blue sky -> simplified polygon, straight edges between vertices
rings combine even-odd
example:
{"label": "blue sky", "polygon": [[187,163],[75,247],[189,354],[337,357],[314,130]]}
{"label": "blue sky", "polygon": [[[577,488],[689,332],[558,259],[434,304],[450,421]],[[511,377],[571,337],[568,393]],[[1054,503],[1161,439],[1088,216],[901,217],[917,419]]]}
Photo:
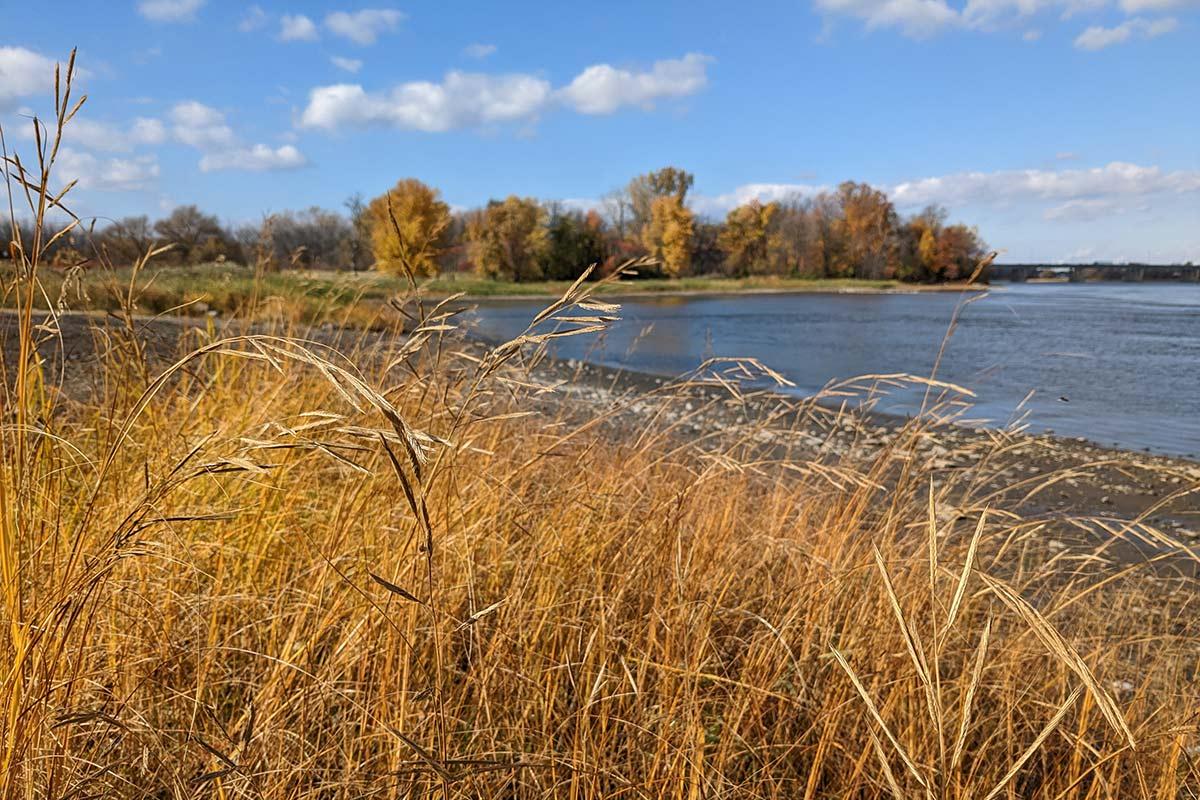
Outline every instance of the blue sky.
{"label": "blue sky", "polygon": [[234,223],[258,219],[264,212],[317,205],[336,209],[350,193],[378,194],[402,177],[416,176],[440,188],[449,203],[466,208],[511,193],[590,204],[637,173],[674,163],[696,174],[693,205],[701,213],[721,214],[742,200],[815,192],[851,178],[886,188],[903,212],[939,201],[1013,260],[1200,260],[1200,4],[1195,0],[817,0],[805,2],[505,3],[460,0],[414,3],[222,2],[218,0],[93,0],[56,4],[12,3],[0,44],[0,119],[11,147],[30,147],[28,113],[48,110],[50,65],[77,46],[88,100],[62,159],[62,174],[80,177],[74,210],[107,218],[142,212],[156,217],[176,203],[195,203]]}

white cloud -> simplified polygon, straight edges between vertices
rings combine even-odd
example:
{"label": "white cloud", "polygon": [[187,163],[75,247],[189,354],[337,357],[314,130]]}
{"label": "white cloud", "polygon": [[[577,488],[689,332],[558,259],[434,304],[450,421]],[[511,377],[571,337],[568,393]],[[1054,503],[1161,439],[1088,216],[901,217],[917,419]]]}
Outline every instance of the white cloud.
{"label": "white cloud", "polygon": [[291,145],[285,145],[275,148],[262,144],[257,144],[250,147],[232,149],[203,155],[199,163],[200,169],[205,172],[224,170],[257,171],[269,171],[295,169],[307,165],[307,160],[297,148]]}
{"label": "white cloud", "polygon": [[247,9],[246,13],[240,21],[238,25],[238,31],[245,33],[255,31],[265,26],[269,19],[268,15],[259,5],[252,5]]}
{"label": "white cloud", "polygon": [[360,45],[369,45],[374,43],[381,34],[395,30],[406,16],[400,11],[392,9],[364,9],[356,12],[334,12],[326,16],[323,24],[333,33],[348,39]]}
{"label": "white cloud", "polygon": [[584,114],[607,114],[629,105],[649,108],[656,99],[683,96],[697,92],[707,84],[706,67],[710,57],[693,53],[680,59],[657,61],[648,72],[621,71],[605,64],[588,67],[568,85],[555,91],[547,80],[531,74],[492,75],[452,71],[439,83],[423,81],[405,83],[384,91],[369,92],[357,84],[339,84],[314,88],[299,121],[301,127],[333,130],[337,128],[388,125],[403,129],[434,132],[505,122],[530,121],[557,102]]}
{"label": "white cloud", "polygon": [[1155,194],[1200,192],[1200,170],[1164,171],[1157,166],[1143,166],[1122,162],[1112,162],[1104,166],[1082,169],[1044,170],[1035,169],[1006,171],[961,173],[901,183],[891,189],[890,193],[896,204],[907,207],[917,207],[932,203],[952,205],[977,204],[997,204],[1023,200],[1066,201],[1077,199],[1148,195]]}
{"label": "white cloud", "polygon": [[17,99],[53,91],[54,61],[33,51],[20,47],[0,47],[0,110],[6,110],[12,107]]}
{"label": "white cloud", "polygon": [[333,65],[340,69],[350,73],[357,73],[363,65],[362,61],[358,59],[354,59],[337,56],[332,56],[330,60]]}
{"label": "white cloud", "polygon": [[1111,28],[1096,26],[1089,27],[1076,38],[1074,42],[1076,48],[1092,51],[1099,50],[1113,45],[1125,43],[1131,39],[1150,39],[1173,32],[1179,27],[1176,18],[1168,17],[1163,19],[1151,20],[1140,18],[1133,18]]}
{"label": "white cloud", "polygon": [[69,147],[62,147],[59,152],[56,167],[57,174],[68,180],[77,180],[80,188],[107,191],[127,191],[148,188],[159,175],[159,166],[154,156],[102,159],[90,153],[79,151]]}
{"label": "white cloud", "polygon": [[610,114],[624,106],[632,105],[646,108],[660,98],[685,96],[699,91],[707,85],[706,65],[713,59],[702,54],[689,53],[681,59],[656,61],[649,72],[637,72],[615,68],[607,64],[590,66],[557,94],[578,112],[588,114]]}
{"label": "white cloud", "polygon": [[339,127],[383,124],[405,129],[432,132],[531,118],[545,105],[551,94],[549,82],[527,75],[492,76],[451,71],[441,83],[417,82],[402,84],[386,92],[368,93],[359,85],[343,84],[316,88],[310,94],[309,104],[302,114],[300,124],[305,127],[331,130]]}
{"label": "white cloud", "polygon": [[1085,8],[1104,4],[1109,0],[968,0],[958,13],[962,25],[979,30],[990,31],[1003,28],[1015,21],[1025,20],[1047,11],[1056,11],[1065,18]]}
{"label": "white cloud", "polygon": [[[895,28],[911,38],[922,39],[947,30],[994,31],[1020,31],[1024,41],[1035,41],[1042,37],[1042,29],[1028,27],[1033,18],[1052,13],[1064,21],[1082,13],[1101,11],[1113,5],[1113,0],[828,0],[813,0],[814,8],[829,20],[840,15],[859,20],[870,30],[880,28]],[[1076,39],[1076,46],[1085,49],[1097,49],[1134,38],[1151,38],[1173,31],[1178,24],[1174,19],[1148,20],[1134,18],[1112,27],[1091,26]],[[1115,5],[1128,14],[1159,11],[1200,4],[1200,0],[1116,0]]]}
{"label": "white cloud", "polygon": [[1043,213],[1043,218],[1048,221],[1063,222],[1085,222],[1108,216],[1118,211],[1120,207],[1116,200],[1109,198],[1077,198],[1048,209]]}
{"label": "white cloud", "polygon": [[232,146],[235,142],[235,137],[222,112],[193,100],[179,103],[170,110],[170,118],[173,124],[172,133],[176,141],[201,150],[225,148]]}
{"label": "white cloud", "polygon": [[137,118],[125,129],[110,123],[96,121],[81,117],[76,117],[66,126],[64,138],[67,143],[84,147],[91,150],[118,152],[127,152],[137,145],[161,145],[166,139],[165,127],[160,120],[152,118]]}
{"label": "white cloud", "polygon": [[764,203],[788,200],[799,197],[812,197],[826,191],[831,191],[832,187],[824,185],[774,183],[752,183],[736,187],[733,191],[713,196],[705,195],[694,195],[691,199],[691,204],[694,210],[701,214],[710,215],[722,215],[735,208],[755,200]]}
{"label": "white cloud", "polygon": [[262,144],[244,145],[237,137],[222,112],[193,100],[180,103],[171,109],[172,135],[175,140],[201,151],[200,169],[205,172],[224,170],[263,171],[292,169],[305,166],[308,162],[301,152],[291,144],[275,148]]}
{"label": "white cloud", "polygon": [[142,0],[138,5],[138,11],[144,18],[157,22],[184,22],[193,20],[196,13],[204,4],[206,0]]}
{"label": "white cloud", "polygon": [[[1133,211],[1147,211],[1159,204],[1169,207],[1179,204],[1183,195],[1200,197],[1200,170],[1165,171],[1157,166],[1144,166],[1121,162],[1112,162],[1102,167],[1052,170],[1040,169],[961,173],[921,179],[882,187],[901,210],[915,210],[930,204],[944,205],[954,209],[963,207],[1036,208],[1044,220],[1055,222],[1081,222]],[[691,205],[700,214],[719,215],[755,199],[763,203],[836,191],[836,187],[825,185],[782,183],[756,183],[742,185],[722,195],[691,195]]]}
{"label": "white cloud", "polygon": [[1197,0],[1119,0],[1118,4],[1122,10],[1129,14],[1135,14],[1149,12],[1158,12],[1198,5]]}
{"label": "white cloud", "polygon": [[163,143],[166,139],[166,128],[160,120],[153,118],[137,118],[130,129],[130,139],[135,144],[155,145]]}
{"label": "white cloud", "polygon": [[493,44],[473,43],[464,48],[463,52],[466,56],[477,59],[483,59],[493,54],[498,50],[497,46]]}
{"label": "white cloud", "polygon": [[884,27],[899,27],[906,35],[916,38],[924,38],[944,29],[961,23],[959,12],[951,7],[943,0],[815,0],[816,8],[827,15],[838,15],[849,16],[863,21],[869,29]]}
{"label": "white cloud", "polygon": [[283,15],[280,22],[279,40],[284,41],[314,41],[319,38],[317,27],[311,19],[303,15]]}

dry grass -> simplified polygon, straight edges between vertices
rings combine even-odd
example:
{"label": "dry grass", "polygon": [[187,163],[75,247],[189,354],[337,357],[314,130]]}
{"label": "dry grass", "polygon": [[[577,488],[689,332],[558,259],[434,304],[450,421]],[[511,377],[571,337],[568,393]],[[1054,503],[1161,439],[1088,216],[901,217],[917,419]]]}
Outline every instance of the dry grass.
{"label": "dry grass", "polygon": [[[452,312],[412,297],[389,312],[411,331],[406,338],[347,333],[334,349],[294,330],[218,338],[212,330],[190,333],[175,363],[157,366],[142,350],[129,320],[98,332],[105,357],[89,393],[64,396],[33,350],[53,330],[29,313],[37,286],[38,242],[21,243],[19,357],[5,362],[0,468],[1,664],[0,797],[295,798],[407,797],[936,798],[1176,798],[1196,796],[1196,585],[1091,553],[1052,553],[1043,545],[1045,520],[1027,519],[980,496],[988,461],[938,482],[906,443],[936,423],[916,420],[897,446],[870,460],[802,462],[785,447],[763,450],[754,420],[703,442],[684,435],[657,410],[692,400],[681,385],[643,399],[645,417],[632,428],[555,403],[525,368],[550,333],[601,329],[617,311],[574,286],[522,338],[484,353],[460,345]],[[19,171],[36,207],[47,205],[38,169]],[[803,404],[796,425],[819,410]]]}

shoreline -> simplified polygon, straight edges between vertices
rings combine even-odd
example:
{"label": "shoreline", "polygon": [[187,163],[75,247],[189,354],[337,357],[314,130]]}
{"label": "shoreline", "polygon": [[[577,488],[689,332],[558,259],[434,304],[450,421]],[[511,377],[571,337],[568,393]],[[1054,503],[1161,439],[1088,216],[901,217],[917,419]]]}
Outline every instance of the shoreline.
{"label": "shoreline", "polygon": [[[996,495],[1028,515],[1054,520],[1085,516],[1105,520],[1115,529],[1126,530],[1130,524],[1152,525],[1187,542],[1200,545],[1200,461],[1184,457],[1113,448],[1076,438],[944,423],[921,432],[914,456],[925,459],[934,475],[958,473],[983,467]],[[827,425],[811,414],[801,421],[779,410],[804,406],[802,399],[764,389],[746,388],[744,401],[734,402],[725,390],[691,384],[687,403],[658,409],[654,402],[674,380],[663,376],[546,357],[532,368],[532,377],[559,390],[530,398],[534,406],[549,414],[577,415],[582,420],[604,415],[615,436],[636,435],[652,407],[663,414],[659,420],[693,440],[734,435],[752,419],[769,422],[769,427],[755,429],[756,446],[787,451],[793,457],[814,462],[869,461],[885,448],[896,447],[910,420],[873,411]],[[62,316],[63,359],[56,358],[57,339],[47,344],[48,368],[64,370],[66,392],[84,386],[96,353],[91,324],[108,319],[104,314],[70,312]],[[223,327],[228,321],[209,318],[138,317],[139,333],[155,356],[173,357],[181,334],[210,320]],[[15,314],[0,310],[0,342],[9,361]],[[310,340],[337,347],[338,330],[326,326],[308,331]],[[465,334],[462,341],[469,349],[490,346],[480,337]],[[352,338],[388,336],[379,332],[355,331]]]}
{"label": "shoreline", "polygon": [[[1003,289],[995,284],[900,284],[896,286],[884,287],[865,285],[826,286],[814,285],[808,288],[802,285],[773,287],[767,286],[738,287],[726,286],[681,289],[653,288],[623,290],[620,284],[614,284],[612,288],[596,292],[595,296],[616,300],[636,300],[651,297],[676,297],[790,295],[798,294],[811,295],[878,295],[939,293],[981,292]],[[552,299],[556,296],[555,292],[549,290],[540,293],[490,294],[465,293],[458,299],[481,303],[497,301],[525,302]],[[453,292],[432,291],[427,297],[441,300],[454,296]]]}
{"label": "shoreline", "polygon": [[[1048,537],[1066,547],[1094,546],[1101,537],[1113,535],[1112,551],[1118,560],[1129,561],[1161,552],[1143,533],[1145,527],[1156,528],[1195,547],[1200,545],[1200,461],[1186,457],[1107,447],[1081,438],[943,423],[920,432],[914,453],[935,476],[976,471],[1000,504],[1046,522]],[[664,377],[570,360],[560,361],[546,357],[533,372],[547,382],[564,381],[560,394],[546,401],[550,408],[575,406],[583,418],[600,413],[614,413],[613,434],[621,438],[639,430],[642,414],[652,407],[664,423],[681,426],[681,433],[692,440],[733,436],[753,420],[760,422],[787,405],[803,406],[802,400],[767,389],[747,390],[744,402],[733,402],[725,390],[711,387],[695,389],[695,401],[663,410],[646,401],[672,381]],[[847,460],[867,464],[884,449],[899,446],[910,419],[871,410],[825,426],[808,419],[798,430],[789,415],[779,415],[773,428],[755,432],[756,446],[819,463]],[[1087,535],[1070,520],[1099,519],[1099,529]],[[1185,559],[1174,566],[1200,573],[1196,563]]]}

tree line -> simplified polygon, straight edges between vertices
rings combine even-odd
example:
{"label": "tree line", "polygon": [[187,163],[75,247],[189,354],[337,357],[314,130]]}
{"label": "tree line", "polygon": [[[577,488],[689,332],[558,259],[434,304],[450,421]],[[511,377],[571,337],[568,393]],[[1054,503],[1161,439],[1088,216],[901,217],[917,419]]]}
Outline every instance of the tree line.
{"label": "tree line", "polygon": [[182,206],[153,223],[145,216],[127,217],[59,241],[53,257],[56,264],[86,263],[98,255],[115,264],[131,263],[157,244],[174,244],[158,261],[181,265],[228,261],[271,269],[375,269],[424,277],[450,272],[469,272],[513,282],[575,278],[593,264],[600,276],[633,258],[652,257],[661,276],[701,275],[889,279],[918,282],[951,281],[968,277],[986,250],[975,228],[948,222],[947,212],[937,205],[903,218],[883,191],[864,183],[844,182],[833,191],[763,203],[754,199],[729,211],[723,219],[698,216],[687,201],[695,177],[683,169],[668,167],[638,176],[603,198],[598,208],[584,209],[512,195],[468,211],[452,210],[435,188],[409,177],[370,202],[354,195],[340,212],[317,208],[266,215],[259,223],[230,227],[194,206]]}

